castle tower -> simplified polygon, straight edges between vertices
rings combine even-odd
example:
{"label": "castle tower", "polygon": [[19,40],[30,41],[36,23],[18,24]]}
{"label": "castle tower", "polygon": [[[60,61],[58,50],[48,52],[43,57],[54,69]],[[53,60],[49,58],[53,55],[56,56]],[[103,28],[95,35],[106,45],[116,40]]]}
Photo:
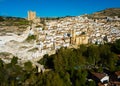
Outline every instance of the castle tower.
{"label": "castle tower", "polygon": [[28,11],[28,20],[34,20],[36,17],[36,12]]}

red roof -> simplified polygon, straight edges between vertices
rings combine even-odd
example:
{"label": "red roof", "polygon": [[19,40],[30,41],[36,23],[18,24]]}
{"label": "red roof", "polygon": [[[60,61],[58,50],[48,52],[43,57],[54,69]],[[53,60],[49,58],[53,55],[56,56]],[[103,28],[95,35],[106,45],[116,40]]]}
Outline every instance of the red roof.
{"label": "red roof", "polygon": [[107,74],[99,73],[92,72],[93,75],[99,79],[101,79],[105,77],[106,75]]}
{"label": "red roof", "polygon": [[116,75],[119,76],[120,76],[120,71],[115,72]]}
{"label": "red roof", "polygon": [[106,86],[104,84],[100,83],[98,83],[98,86]]}

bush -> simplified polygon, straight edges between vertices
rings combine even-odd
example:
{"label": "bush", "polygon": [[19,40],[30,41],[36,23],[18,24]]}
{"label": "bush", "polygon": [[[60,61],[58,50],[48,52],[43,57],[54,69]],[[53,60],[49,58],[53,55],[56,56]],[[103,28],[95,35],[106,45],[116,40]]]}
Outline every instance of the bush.
{"label": "bush", "polygon": [[0,22],[4,21],[4,20],[1,16],[0,18]]}
{"label": "bush", "polygon": [[25,40],[30,41],[31,41],[36,39],[36,35],[29,35],[27,39]]}

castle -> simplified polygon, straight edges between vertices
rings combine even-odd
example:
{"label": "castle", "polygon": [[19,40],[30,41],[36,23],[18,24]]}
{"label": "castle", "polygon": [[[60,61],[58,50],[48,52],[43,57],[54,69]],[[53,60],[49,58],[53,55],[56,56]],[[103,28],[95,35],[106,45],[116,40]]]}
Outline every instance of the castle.
{"label": "castle", "polygon": [[28,20],[32,20],[36,19],[36,12],[28,11]]}
{"label": "castle", "polygon": [[41,20],[40,19],[40,18],[36,16],[36,12],[30,11],[28,11],[28,18],[27,16],[28,21],[31,21],[37,25],[39,25]]}

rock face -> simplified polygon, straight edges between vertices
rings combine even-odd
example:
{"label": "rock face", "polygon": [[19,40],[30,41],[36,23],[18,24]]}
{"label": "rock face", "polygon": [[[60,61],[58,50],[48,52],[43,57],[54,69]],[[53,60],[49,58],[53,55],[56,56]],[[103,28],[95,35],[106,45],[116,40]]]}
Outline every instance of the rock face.
{"label": "rock face", "polygon": [[[22,63],[23,61],[23,63],[29,60],[35,62],[33,61],[37,61],[46,53],[41,50],[40,49],[39,45],[36,44],[36,39],[32,40],[30,41],[32,42],[29,42],[26,40],[29,36],[31,34],[31,30],[29,26],[21,35],[17,35],[13,33],[9,33],[9,35],[0,36],[0,53],[9,53],[13,55],[13,56],[17,56]],[[8,62],[10,61],[6,61],[6,59],[2,58],[3,61]]]}
{"label": "rock face", "polygon": [[23,34],[19,36],[13,33],[11,33],[8,35],[4,36],[0,36],[0,44],[4,44],[8,42],[13,40],[19,42],[23,42],[28,36],[30,31],[29,26],[25,32],[23,32]]}

